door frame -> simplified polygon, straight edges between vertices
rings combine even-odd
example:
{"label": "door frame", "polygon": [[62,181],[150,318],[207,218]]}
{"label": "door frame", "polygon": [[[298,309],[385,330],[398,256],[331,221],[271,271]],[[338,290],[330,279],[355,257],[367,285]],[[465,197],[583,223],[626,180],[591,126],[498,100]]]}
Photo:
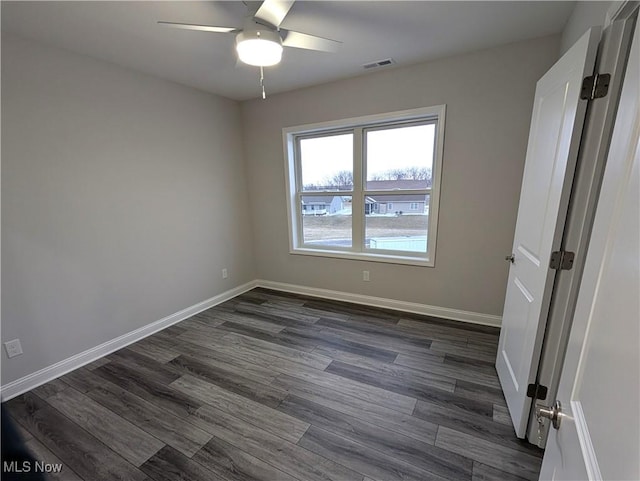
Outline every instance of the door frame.
{"label": "door frame", "polygon": [[562,250],[576,253],[572,270],[558,270],[554,279],[551,302],[547,319],[535,383],[547,387],[546,398],[534,399],[531,405],[526,439],[544,449],[550,424],[547,419],[541,431],[541,440],[538,439],[538,424],[535,414],[536,406],[550,404],[556,397],[560,377],[578,295],[599,194],[621,91],[622,82],[628,59],[640,2],[636,1],[615,2],[608,12],[605,27],[599,47],[594,73],[611,73],[611,83],[606,97],[589,101],[576,169],[562,241]]}

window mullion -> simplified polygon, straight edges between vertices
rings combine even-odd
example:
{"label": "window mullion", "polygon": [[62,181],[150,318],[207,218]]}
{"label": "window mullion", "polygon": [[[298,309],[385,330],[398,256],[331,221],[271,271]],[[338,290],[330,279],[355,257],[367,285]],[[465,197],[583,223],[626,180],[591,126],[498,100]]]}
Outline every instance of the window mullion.
{"label": "window mullion", "polygon": [[352,198],[352,244],[354,250],[360,252],[364,251],[364,200],[363,187],[364,183],[363,174],[364,157],[363,140],[363,129],[360,127],[354,129],[354,157],[353,174],[354,194]]}

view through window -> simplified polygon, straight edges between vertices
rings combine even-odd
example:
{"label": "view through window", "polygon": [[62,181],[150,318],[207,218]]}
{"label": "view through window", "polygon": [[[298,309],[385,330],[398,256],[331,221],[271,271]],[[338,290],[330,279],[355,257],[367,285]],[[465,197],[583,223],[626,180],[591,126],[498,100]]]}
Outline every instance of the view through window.
{"label": "view through window", "polygon": [[305,127],[285,129],[287,156],[291,247],[293,252],[342,257],[366,257],[375,260],[433,265],[435,250],[435,237],[444,119],[444,106],[426,109]]}

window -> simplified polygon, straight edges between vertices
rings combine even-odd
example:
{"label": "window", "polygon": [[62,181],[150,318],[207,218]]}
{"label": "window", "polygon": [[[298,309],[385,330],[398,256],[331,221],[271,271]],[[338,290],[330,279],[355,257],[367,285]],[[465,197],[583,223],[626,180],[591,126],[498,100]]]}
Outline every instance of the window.
{"label": "window", "polygon": [[290,249],[291,253],[433,266],[435,258],[437,219],[444,133],[445,105],[434,107],[283,129],[286,162]]}

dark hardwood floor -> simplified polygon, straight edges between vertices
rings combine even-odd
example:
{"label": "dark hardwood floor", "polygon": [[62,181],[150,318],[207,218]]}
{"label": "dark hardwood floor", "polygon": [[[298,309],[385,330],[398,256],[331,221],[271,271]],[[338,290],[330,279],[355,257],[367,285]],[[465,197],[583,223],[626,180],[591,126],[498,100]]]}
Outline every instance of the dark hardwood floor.
{"label": "dark hardwood floor", "polygon": [[417,480],[505,481],[538,478],[542,451],[515,438],[493,365],[498,341],[498,329],[259,289],[255,289],[5,403],[34,455],[45,462],[63,463],[64,469],[53,480],[190,480],[268,480],[272,481],[341,480],[376,481]]}

